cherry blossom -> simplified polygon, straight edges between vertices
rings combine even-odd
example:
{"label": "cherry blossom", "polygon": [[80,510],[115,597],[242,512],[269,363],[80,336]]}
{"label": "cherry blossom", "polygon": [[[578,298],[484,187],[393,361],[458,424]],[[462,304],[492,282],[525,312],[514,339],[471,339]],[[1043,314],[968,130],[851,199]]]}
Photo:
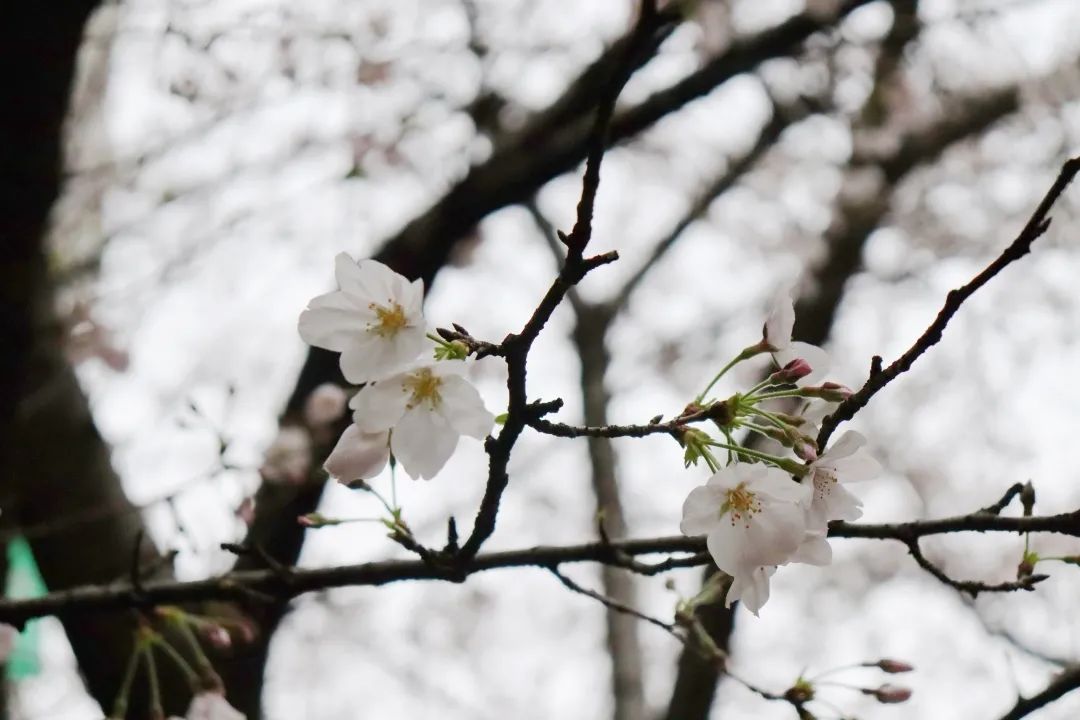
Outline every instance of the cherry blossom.
{"label": "cherry blossom", "polygon": [[430,479],[441,469],[455,449],[460,435],[483,439],[493,427],[494,417],[485,407],[479,393],[462,375],[467,364],[459,359],[438,362],[417,364],[402,372],[365,387],[350,401],[356,427],[365,434],[391,431],[390,444],[392,452],[408,474],[416,478]]}
{"label": "cherry blossom", "polygon": [[371,382],[396,372],[416,359],[424,348],[425,330],[422,311],[423,285],[420,279],[411,283],[403,276],[374,260],[363,260],[357,264],[347,253],[340,253],[335,260],[336,277],[340,290],[316,297],[300,315],[299,330],[301,337],[309,344],[341,353],[340,363],[343,374],[351,383]]}
{"label": "cherry blossom", "polygon": [[847,431],[828,449],[809,465],[810,470],[800,482],[810,491],[807,507],[807,526],[812,531],[824,531],[829,521],[836,520],[855,520],[862,516],[862,502],[846,488],[844,484],[872,479],[880,473],[881,469],[877,461],[861,448],[867,440],[856,431]]}
{"label": "cherry blossom", "polygon": [[217,692],[207,691],[196,694],[193,698],[186,714],[186,720],[246,720],[245,716],[229,704],[223,695]]}
{"label": "cherry blossom", "polygon": [[389,434],[385,431],[367,433],[363,431],[355,424],[351,424],[342,434],[335,447],[322,467],[328,474],[340,482],[347,485],[351,482],[373,478],[381,472],[388,462],[390,454]]}
{"label": "cherry blossom", "polygon": [[830,365],[829,355],[821,348],[808,343],[792,340],[792,332],[795,320],[794,306],[790,291],[779,294],[773,301],[764,326],[762,343],[772,355],[778,367],[783,368],[796,359],[802,359],[813,369],[798,380],[800,384],[812,384],[824,376]]}
{"label": "cherry blossom", "polygon": [[682,532],[687,535],[706,535],[707,548],[718,568],[735,578],[726,598],[727,606],[740,597],[749,598],[747,604],[755,613],[768,597],[769,567],[786,563],[800,546],[806,535],[805,507],[809,488],[794,481],[781,469],[760,464],[737,463],[721,469],[703,485],[691,491],[683,506]]}

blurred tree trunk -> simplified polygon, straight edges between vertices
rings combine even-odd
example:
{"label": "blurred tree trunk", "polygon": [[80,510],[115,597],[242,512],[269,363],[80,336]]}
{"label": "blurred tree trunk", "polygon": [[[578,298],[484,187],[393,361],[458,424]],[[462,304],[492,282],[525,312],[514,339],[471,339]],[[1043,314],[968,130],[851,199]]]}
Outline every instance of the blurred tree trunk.
{"label": "blurred tree trunk", "polygon": [[[0,365],[4,380],[0,385],[0,499],[6,532],[35,528],[27,533],[46,583],[52,590],[121,577],[127,574],[142,525],[110,465],[108,451],[92,421],[87,402],[62,354],[60,330],[53,314],[44,240],[51,206],[59,195],[61,182],[61,134],[84,26],[97,1],[72,0],[59,3],[16,3],[6,12],[0,28],[0,66],[8,70],[0,87],[0,137],[5,138],[0,151],[0,322],[3,340]],[[131,648],[132,619],[125,613],[102,613],[63,621],[91,694],[108,709]],[[143,557],[154,555],[148,544]],[[87,514],[89,507],[103,512]]]}

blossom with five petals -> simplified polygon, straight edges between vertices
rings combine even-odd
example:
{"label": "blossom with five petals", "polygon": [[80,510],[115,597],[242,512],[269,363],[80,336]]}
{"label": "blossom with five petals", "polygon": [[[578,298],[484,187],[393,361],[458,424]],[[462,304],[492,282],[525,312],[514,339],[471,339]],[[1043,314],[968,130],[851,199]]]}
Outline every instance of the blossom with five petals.
{"label": "blossom with five petals", "polygon": [[341,353],[340,363],[343,374],[350,382],[359,384],[374,381],[396,372],[416,359],[423,349],[426,334],[422,312],[423,285],[421,280],[412,282],[375,260],[363,260],[357,263],[346,253],[339,253],[335,259],[335,273],[340,289],[312,299],[299,318],[299,334],[308,344]]}
{"label": "blossom with five petals", "polygon": [[718,470],[704,485],[694,489],[684,502],[681,529],[685,535],[706,535],[707,548],[718,568],[735,578],[725,600],[728,606],[741,595],[755,614],[768,596],[769,567],[786,563],[804,540],[806,533],[805,505],[809,491],[807,487],[794,481],[781,469],[760,464],[738,463]]}
{"label": "blossom with five petals", "polygon": [[417,364],[399,373],[364,387],[350,402],[356,428],[365,433],[377,433],[390,430],[390,446],[393,454],[408,474],[416,478],[430,479],[442,468],[453,452],[461,434],[482,439],[491,431],[495,417],[486,409],[478,392],[462,375],[467,364],[460,360],[447,360],[442,362]]}

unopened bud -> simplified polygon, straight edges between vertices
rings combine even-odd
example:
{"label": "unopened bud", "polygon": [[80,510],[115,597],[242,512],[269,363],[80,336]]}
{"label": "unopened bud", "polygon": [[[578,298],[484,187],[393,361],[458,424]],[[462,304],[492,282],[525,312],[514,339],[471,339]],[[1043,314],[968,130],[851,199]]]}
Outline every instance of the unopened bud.
{"label": "unopened bud", "polygon": [[339,524],[342,521],[327,517],[317,512],[313,512],[305,515],[297,516],[297,522],[302,526],[312,528],[317,528]]}
{"label": "unopened bud", "polygon": [[802,437],[800,441],[793,444],[793,450],[799,458],[807,462],[812,462],[818,459],[816,444],[808,438]]}
{"label": "unopened bud", "polygon": [[1027,578],[1033,575],[1036,565],[1040,559],[1038,554],[1033,551],[1027,551],[1023,554],[1022,559],[1017,568],[1017,579],[1020,580]]}
{"label": "unopened bud", "polygon": [[911,664],[898,660],[885,658],[873,663],[865,663],[864,666],[869,667],[876,667],[887,673],[891,674],[906,673],[915,669]]}
{"label": "unopened bud", "polygon": [[228,631],[220,625],[214,624],[210,624],[201,628],[203,634],[209,643],[215,647],[221,649],[226,649],[232,646],[232,639]]}
{"label": "unopened bud", "polygon": [[779,370],[770,375],[768,380],[772,384],[793,384],[798,380],[811,374],[813,370],[806,360],[801,358],[796,358],[785,365]]}
{"label": "unopened bud", "polygon": [[1023,514],[1026,518],[1032,515],[1036,498],[1035,497],[1035,491],[1032,484],[1029,480],[1023,487],[1020,494],[1020,498],[1023,509]]}
{"label": "unopened bud", "polygon": [[912,690],[906,687],[888,684],[886,684],[874,689],[864,689],[862,693],[874,696],[877,701],[883,704],[895,704],[902,703],[908,700],[912,694]]}
{"label": "unopened bud", "polygon": [[843,402],[853,395],[854,391],[847,387],[833,382],[825,382],[821,386],[811,387],[805,387],[801,389],[801,395],[808,397],[815,397],[820,398],[829,402]]}

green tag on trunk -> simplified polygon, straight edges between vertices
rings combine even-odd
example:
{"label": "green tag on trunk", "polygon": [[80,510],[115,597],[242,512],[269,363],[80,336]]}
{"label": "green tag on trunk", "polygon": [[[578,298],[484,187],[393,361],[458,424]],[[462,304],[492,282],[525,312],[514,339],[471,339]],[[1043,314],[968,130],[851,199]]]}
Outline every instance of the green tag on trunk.
{"label": "green tag on trunk", "polygon": [[[8,567],[5,593],[8,598],[19,599],[40,597],[48,592],[46,588],[29,545],[23,537],[16,537],[9,542],[7,549]],[[16,680],[34,676],[41,672],[38,651],[40,627],[37,620],[31,620],[26,625],[18,639],[6,667],[6,674],[9,679]]]}

